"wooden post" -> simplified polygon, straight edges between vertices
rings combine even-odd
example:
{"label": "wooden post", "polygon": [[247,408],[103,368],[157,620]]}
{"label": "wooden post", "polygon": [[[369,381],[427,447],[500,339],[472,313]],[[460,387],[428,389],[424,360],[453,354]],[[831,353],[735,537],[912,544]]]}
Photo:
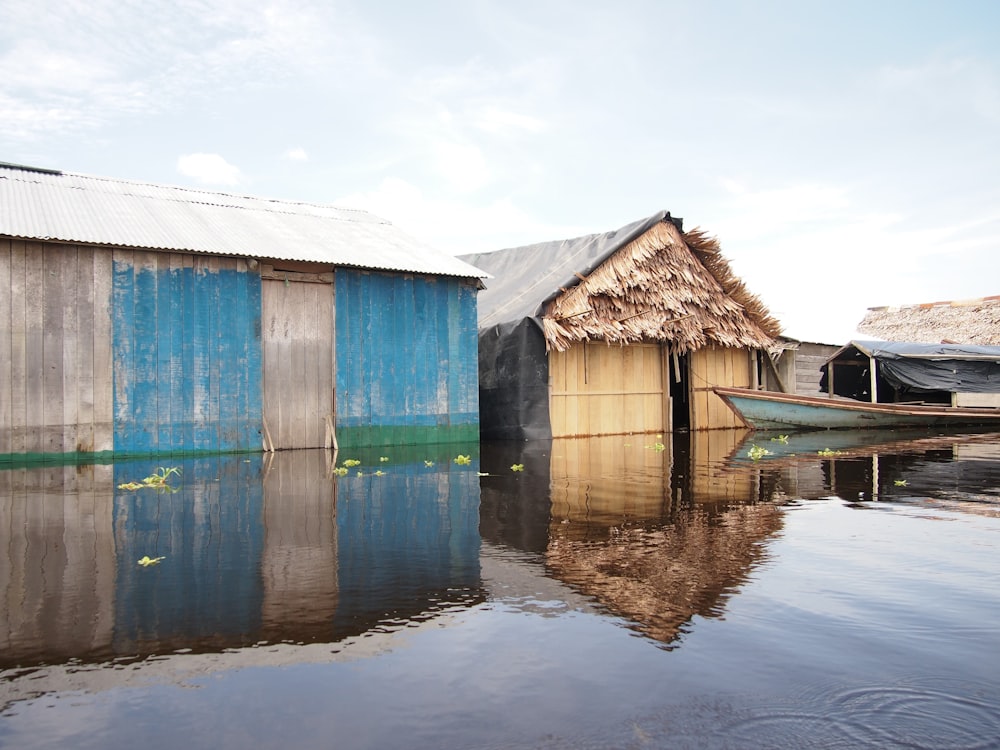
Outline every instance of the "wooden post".
{"label": "wooden post", "polygon": [[876,361],[874,357],[869,357],[870,365],[870,380],[871,402],[876,404],[877,400],[877,384]]}

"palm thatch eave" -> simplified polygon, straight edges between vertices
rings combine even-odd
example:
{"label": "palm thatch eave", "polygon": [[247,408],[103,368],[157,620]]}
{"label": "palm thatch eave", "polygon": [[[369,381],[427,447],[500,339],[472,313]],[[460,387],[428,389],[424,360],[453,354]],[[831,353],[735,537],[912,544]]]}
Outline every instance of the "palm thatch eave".
{"label": "palm thatch eave", "polygon": [[712,344],[735,348],[772,348],[781,331],[780,324],[733,273],[716,240],[697,228],[682,235],[673,223],[664,221],[656,224],[614,252],[575,286],[565,289],[545,304],[541,319],[547,350],[565,351],[575,342],[600,340],[613,345],[655,341],[666,345],[671,352],[684,353]]}

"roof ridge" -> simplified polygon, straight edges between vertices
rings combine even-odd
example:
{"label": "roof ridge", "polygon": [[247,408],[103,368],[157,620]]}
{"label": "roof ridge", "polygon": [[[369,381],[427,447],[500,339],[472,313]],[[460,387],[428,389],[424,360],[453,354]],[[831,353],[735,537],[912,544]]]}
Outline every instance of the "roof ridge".
{"label": "roof ridge", "polygon": [[1000,295],[989,295],[980,297],[952,300],[946,300],[927,303],[910,303],[895,305],[872,306],[866,309],[873,312],[924,309],[930,309],[940,307],[964,307],[978,304],[987,303],[1000,302]]}
{"label": "roof ridge", "polygon": [[[260,204],[256,210],[273,210],[277,213],[296,213],[291,210],[279,210],[280,206],[293,207],[306,207],[334,211],[366,217],[379,223],[392,224],[388,220],[361,209],[344,207],[333,204],[299,200],[272,198],[249,194],[154,182],[149,180],[139,180],[61,170],[43,168],[0,162],[0,169],[41,174],[57,177],[68,177],[109,184],[147,188],[162,193],[158,195],[142,195],[142,197],[164,200],[172,200],[207,205],[219,205],[253,211],[253,207],[244,205],[233,205],[237,201],[250,202]],[[207,199],[199,200],[193,199],[195,194],[208,198],[214,196],[231,199],[214,201]],[[162,195],[163,190],[180,193],[175,199]]]}

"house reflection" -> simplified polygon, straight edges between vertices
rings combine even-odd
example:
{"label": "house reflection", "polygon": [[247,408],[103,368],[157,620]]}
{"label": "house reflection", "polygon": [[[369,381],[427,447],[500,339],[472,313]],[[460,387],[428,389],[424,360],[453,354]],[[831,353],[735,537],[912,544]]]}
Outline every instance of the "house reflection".
{"label": "house reflection", "polygon": [[757,472],[727,472],[722,465],[744,433],[729,431],[710,431],[661,437],[649,435],[572,439],[483,447],[483,463],[501,466],[524,462],[525,471],[482,486],[481,527],[484,543],[537,552],[548,574],[591,598],[599,606],[630,621],[637,630],[666,645],[674,643],[694,616],[720,616],[728,596],[744,584],[765,553],[765,542],[781,528],[780,508],[769,502],[774,488]]}
{"label": "house reflection", "polygon": [[782,494],[790,498],[821,499],[836,497],[859,507],[877,501],[918,502],[926,506],[946,503],[950,509],[983,515],[1000,516],[1000,433],[915,429],[892,430],[832,430],[789,434],[780,442],[758,442],[770,452],[754,462],[747,454],[752,437],[740,444],[727,462],[728,468],[738,470],[753,465],[759,473],[770,475]]}
{"label": "house reflection", "polygon": [[[359,455],[360,465],[347,476],[334,476],[333,456],[325,451],[293,451],[262,455],[179,459],[166,489],[122,490],[121,485],[153,474],[158,468],[149,462],[0,471],[0,669],[70,662],[94,662],[175,652],[218,652],[267,642],[326,643],[374,630],[387,631],[411,621],[427,619],[456,603],[483,600],[479,563],[477,462],[456,468],[449,460],[455,449],[422,447],[420,459],[402,454],[381,465],[379,456]],[[137,565],[142,557],[165,557],[158,565]]]}

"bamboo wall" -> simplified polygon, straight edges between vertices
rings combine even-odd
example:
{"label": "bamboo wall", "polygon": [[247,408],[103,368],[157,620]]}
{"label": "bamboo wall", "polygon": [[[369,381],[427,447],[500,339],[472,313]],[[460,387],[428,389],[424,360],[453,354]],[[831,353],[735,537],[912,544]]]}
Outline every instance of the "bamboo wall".
{"label": "bamboo wall", "polygon": [[[659,433],[670,431],[671,426],[668,370],[661,346],[656,344],[611,345],[595,342],[582,342],[563,352],[550,352],[550,414],[553,437],[593,436],[606,434]],[[690,390],[690,425],[693,430],[718,429],[742,429],[743,425],[732,411],[711,390],[716,385],[747,387],[752,385],[752,351],[706,346],[691,353],[686,381]]]}
{"label": "bamboo wall", "polygon": [[662,432],[667,429],[664,367],[660,346],[655,344],[609,345],[596,342],[576,343],[564,352],[550,352],[550,415],[553,437]]}
{"label": "bamboo wall", "polygon": [[742,430],[745,426],[736,415],[711,389],[716,386],[724,386],[748,388],[753,386],[751,364],[753,352],[743,349],[733,349],[710,346],[693,351],[689,356],[691,430],[722,429]]}

